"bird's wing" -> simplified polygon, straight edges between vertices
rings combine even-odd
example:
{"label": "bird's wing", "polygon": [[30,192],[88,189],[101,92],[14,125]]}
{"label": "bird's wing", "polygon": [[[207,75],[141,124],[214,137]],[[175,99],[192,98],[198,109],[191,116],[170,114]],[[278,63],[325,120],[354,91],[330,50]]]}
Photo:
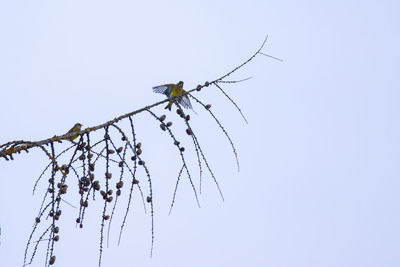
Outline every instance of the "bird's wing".
{"label": "bird's wing", "polygon": [[164,94],[168,97],[169,97],[173,86],[173,84],[166,84],[162,85],[153,87],[152,86],[153,92],[158,93]]}
{"label": "bird's wing", "polygon": [[184,108],[188,108],[193,109],[188,96],[187,95],[183,95],[179,101],[179,102]]}

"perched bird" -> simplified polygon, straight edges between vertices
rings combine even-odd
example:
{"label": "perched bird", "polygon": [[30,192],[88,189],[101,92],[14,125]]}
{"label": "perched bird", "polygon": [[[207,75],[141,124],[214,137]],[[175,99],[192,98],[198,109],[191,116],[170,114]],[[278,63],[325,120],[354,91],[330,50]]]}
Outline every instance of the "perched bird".
{"label": "perched bird", "polygon": [[171,110],[172,105],[174,101],[176,101],[181,105],[186,108],[188,108],[193,109],[186,91],[183,88],[183,81],[180,81],[176,84],[172,84],[174,83],[157,86],[156,86],[152,88],[154,92],[159,93],[165,94],[170,100],[168,104],[165,108],[166,109]]}
{"label": "perched bird", "polygon": [[[82,124],[78,123],[77,123],[64,135],[67,135],[71,133],[79,133],[81,130]],[[68,138],[68,140],[72,140],[76,139],[79,135],[78,134],[76,135],[71,136],[73,137]]]}

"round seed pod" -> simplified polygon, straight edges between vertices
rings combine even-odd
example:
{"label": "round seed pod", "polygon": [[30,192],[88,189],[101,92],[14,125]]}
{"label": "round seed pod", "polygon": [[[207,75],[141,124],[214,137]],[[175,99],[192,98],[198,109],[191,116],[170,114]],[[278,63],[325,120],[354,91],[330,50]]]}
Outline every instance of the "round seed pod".
{"label": "round seed pod", "polygon": [[139,180],[134,179],[133,182],[133,184],[139,184]]}
{"label": "round seed pod", "polygon": [[108,150],[108,154],[114,154],[116,152],[114,150],[110,149]]}
{"label": "round seed pod", "polygon": [[211,108],[211,104],[207,104],[205,107],[207,110]]}
{"label": "round seed pod", "polygon": [[131,159],[133,161],[137,160],[136,159],[136,156],[132,156]]}
{"label": "round seed pod", "polygon": [[52,188],[48,188],[48,192],[51,193],[55,192],[54,191]]}
{"label": "round seed pod", "polygon": [[123,187],[123,181],[119,181],[116,185],[116,188],[119,189]]}
{"label": "round seed pod", "polygon": [[40,218],[38,217],[36,217],[35,220],[36,223],[40,223]]}
{"label": "round seed pod", "polygon": [[205,83],[206,88],[207,87],[211,84],[207,81]]}
{"label": "round seed pod", "polygon": [[142,154],[142,150],[140,149],[139,148],[136,152],[137,155],[141,155]]}
{"label": "round seed pod", "polygon": [[80,218],[77,218],[76,221],[76,223],[80,223]]}
{"label": "round seed pod", "polygon": [[148,195],[146,199],[148,203],[152,202],[152,198],[149,196]]}
{"label": "round seed pod", "polygon": [[191,129],[189,127],[188,129],[187,127],[186,132],[188,135],[192,135],[193,133]]}
{"label": "round seed pod", "polygon": [[93,181],[95,176],[92,172],[89,176],[90,181]]}
{"label": "round seed pod", "polygon": [[121,190],[118,189],[116,192],[116,195],[119,196],[121,195]]}
{"label": "round seed pod", "polygon": [[107,193],[108,195],[112,195],[113,192],[114,191],[110,189]]}
{"label": "round seed pod", "polygon": [[123,147],[119,147],[117,150],[118,153],[121,153],[123,151]]}
{"label": "round seed pod", "polygon": [[105,197],[106,199],[106,192],[102,190],[101,189],[100,193],[104,199]]}
{"label": "round seed pod", "polygon": [[53,265],[54,264],[56,260],[56,256],[53,255],[53,257],[52,255],[49,261],[49,265]]}
{"label": "round seed pod", "polygon": [[93,154],[91,153],[88,154],[88,159],[92,159],[93,158]]}
{"label": "round seed pod", "polygon": [[122,141],[126,141],[126,137],[124,135],[121,139]]}
{"label": "round seed pod", "polygon": [[67,188],[69,187],[63,186],[62,186],[60,190],[59,189],[60,194],[66,194],[67,192]]}
{"label": "round seed pod", "polygon": [[139,160],[138,164],[140,165],[144,165],[145,162],[141,160]]}
{"label": "round seed pod", "polygon": [[83,154],[79,156],[79,160],[83,160],[87,157]]}
{"label": "round seed pod", "polygon": [[107,179],[111,179],[112,177],[112,173],[106,173],[105,175]]}
{"label": "round seed pod", "polygon": [[201,85],[198,85],[196,88],[197,91],[200,91],[202,87]]}
{"label": "round seed pod", "polygon": [[164,124],[160,124],[160,128],[164,131],[166,130],[166,128]]}
{"label": "round seed pod", "polygon": [[93,184],[93,188],[97,191],[100,190],[100,186],[99,181],[95,181]]}
{"label": "round seed pod", "polygon": [[181,152],[184,152],[185,150],[184,146],[183,148],[182,146],[180,149]]}
{"label": "round seed pod", "polygon": [[139,143],[136,144],[136,148],[139,149],[140,149],[142,145],[140,141]]}
{"label": "round seed pod", "polygon": [[124,163],[123,161],[120,161],[118,165],[119,167],[123,167]]}
{"label": "round seed pod", "polygon": [[188,121],[190,120],[190,115],[186,115],[185,120]]}
{"label": "round seed pod", "polygon": [[109,220],[110,218],[110,216],[109,215],[105,215],[104,218],[104,220]]}
{"label": "round seed pod", "polygon": [[182,110],[178,108],[176,112],[177,112],[177,114],[181,115],[183,111]]}
{"label": "round seed pod", "polygon": [[166,119],[166,115],[163,115],[159,117],[159,119],[161,122],[165,120]]}
{"label": "round seed pod", "polygon": [[112,196],[111,196],[107,198],[107,202],[112,202],[113,198]]}
{"label": "round seed pod", "polygon": [[174,145],[178,145],[177,146],[181,143],[178,141],[174,141]]}
{"label": "round seed pod", "polygon": [[55,221],[56,220],[59,220],[59,216],[55,215],[57,216],[54,216]]}
{"label": "round seed pod", "polygon": [[56,216],[59,216],[63,213],[61,212],[63,211],[59,210],[56,212]]}
{"label": "round seed pod", "polygon": [[58,240],[59,242],[59,235],[57,235],[52,239],[57,242]]}
{"label": "round seed pod", "polygon": [[54,227],[53,230],[54,233],[58,233],[59,231],[59,227]]}
{"label": "round seed pod", "polygon": [[172,122],[167,122],[167,126],[169,127],[172,126]]}

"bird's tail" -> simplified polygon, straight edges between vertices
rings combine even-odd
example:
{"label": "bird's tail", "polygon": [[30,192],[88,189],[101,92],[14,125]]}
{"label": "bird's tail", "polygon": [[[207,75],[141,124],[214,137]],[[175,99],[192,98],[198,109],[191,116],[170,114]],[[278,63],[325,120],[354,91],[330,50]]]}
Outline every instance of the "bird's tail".
{"label": "bird's tail", "polygon": [[172,106],[173,102],[171,101],[169,101],[168,105],[164,108],[167,109],[171,111]]}

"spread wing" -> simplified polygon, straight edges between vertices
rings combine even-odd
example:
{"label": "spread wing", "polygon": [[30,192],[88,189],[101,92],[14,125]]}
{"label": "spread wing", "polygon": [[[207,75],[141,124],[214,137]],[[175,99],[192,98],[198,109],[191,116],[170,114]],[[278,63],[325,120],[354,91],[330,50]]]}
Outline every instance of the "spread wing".
{"label": "spread wing", "polygon": [[188,96],[187,95],[183,95],[179,100],[178,102],[185,108],[193,109]]}
{"label": "spread wing", "polygon": [[173,84],[166,84],[162,85],[153,87],[152,86],[153,92],[158,93],[160,93],[166,95],[168,97],[170,96],[172,88],[173,88]]}

